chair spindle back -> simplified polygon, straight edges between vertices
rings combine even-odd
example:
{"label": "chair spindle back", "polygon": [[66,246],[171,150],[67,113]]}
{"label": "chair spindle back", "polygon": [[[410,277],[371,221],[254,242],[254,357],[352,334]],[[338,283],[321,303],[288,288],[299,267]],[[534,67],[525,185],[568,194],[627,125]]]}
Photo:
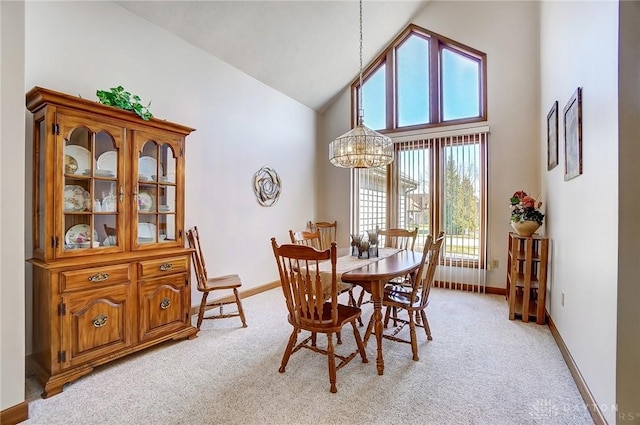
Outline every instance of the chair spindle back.
{"label": "chair spindle back", "polygon": [[189,246],[189,247],[193,249],[192,253],[192,257],[195,268],[194,273],[195,271],[198,286],[201,290],[206,287],[206,283],[208,278],[205,262],[200,242],[197,226],[195,226],[191,229],[187,230],[186,234]]}
{"label": "chair spindle back", "polygon": [[297,231],[289,230],[290,240],[291,238],[291,243],[296,244],[310,246],[316,249],[321,251],[321,237],[319,231]]}
{"label": "chair spindle back", "polygon": [[414,250],[415,243],[418,233],[418,229],[417,227],[412,231],[404,229],[395,228],[378,231],[379,237],[384,235],[384,242],[383,246],[406,250]]}
{"label": "chair spindle back", "polygon": [[337,242],[337,221],[331,222],[318,222],[314,223],[310,221],[308,223],[308,228],[313,232],[319,232],[320,236],[320,247],[317,249],[324,250],[329,249],[332,242]]}
{"label": "chair spindle back", "polygon": [[423,252],[423,256],[421,264],[417,272],[413,286],[411,299],[414,300],[420,299],[421,304],[426,306],[428,302],[428,298],[435,276],[435,272],[439,262],[440,252],[445,236],[444,232],[440,232],[437,238],[434,241],[431,235],[427,236]]}
{"label": "chair spindle back", "polygon": [[[316,326],[337,325],[338,311],[336,272],[337,249],[334,242],[329,250],[319,251],[309,246],[297,244],[284,244],[279,247],[274,237],[271,240],[274,254],[277,262],[282,288],[285,298],[290,320],[296,324],[307,328]],[[331,323],[322,320],[322,312],[325,307],[325,295],[320,270],[319,263],[330,259],[332,267],[331,297],[328,301],[331,305]]]}

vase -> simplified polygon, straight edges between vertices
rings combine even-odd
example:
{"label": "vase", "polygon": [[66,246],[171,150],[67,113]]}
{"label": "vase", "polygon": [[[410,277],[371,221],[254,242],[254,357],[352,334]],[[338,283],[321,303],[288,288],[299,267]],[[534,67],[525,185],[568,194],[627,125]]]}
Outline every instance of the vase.
{"label": "vase", "polygon": [[511,225],[512,227],[518,235],[527,237],[532,236],[541,225],[537,221],[531,220],[527,220],[523,221],[511,221]]}

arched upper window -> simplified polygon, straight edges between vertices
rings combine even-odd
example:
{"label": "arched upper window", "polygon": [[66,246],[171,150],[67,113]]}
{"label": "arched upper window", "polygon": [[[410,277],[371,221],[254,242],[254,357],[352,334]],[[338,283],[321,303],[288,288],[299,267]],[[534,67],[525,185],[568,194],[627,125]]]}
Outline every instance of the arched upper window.
{"label": "arched upper window", "polygon": [[[411,24],[363,71],[362,105],[366,126],[379,131],[388,131],[423,128],[443,125],[482,121],[487,120],[486,79],[486,54],[440,35]],[[358,79],[351,85],[353,103],[352,122],[356,121],[361,92]]]}

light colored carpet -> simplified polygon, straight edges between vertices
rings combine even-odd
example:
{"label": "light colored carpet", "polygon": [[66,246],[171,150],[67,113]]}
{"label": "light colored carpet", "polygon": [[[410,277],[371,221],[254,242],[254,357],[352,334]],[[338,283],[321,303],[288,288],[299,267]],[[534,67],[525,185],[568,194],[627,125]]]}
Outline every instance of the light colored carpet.
{"label": "light colored carpet", "polygon": [[[547,326],[508,320],[508,308],[504,297],[455,291],[435,288],[432,292],[428,314],[434,340],[427,342],[424,333],[418,333],[420,361],[412,361],[410,345],[384,340],[385,375],[377,376],[375,364],[375,340],[370,340],[366,350],[370,363],[363,364],[358,357],[337,372],[338,394],[330,394],[326,357],[305,349],[293,354],[283,375],[277,371],[291,330],[280,288],[243,300],[249,328],[242,329],[238,318],[205,321],[198,338],[164,344],[99,367],[91,374],[65,386],[63,393],[47,399],[40,399],[41,386],[32,378],[27,378],[27,398],[30,418],[25,424],[415,424],[485,424],[489,425],[542,424],[594,424]],[[349,325],[343,333],[343,344],[336,349],[342,353],[354,350],[353,334]],[[371,303],[363,306],[365,323],[371,313]],[[318,336],[319,346],[326,343],[324,336]]]}

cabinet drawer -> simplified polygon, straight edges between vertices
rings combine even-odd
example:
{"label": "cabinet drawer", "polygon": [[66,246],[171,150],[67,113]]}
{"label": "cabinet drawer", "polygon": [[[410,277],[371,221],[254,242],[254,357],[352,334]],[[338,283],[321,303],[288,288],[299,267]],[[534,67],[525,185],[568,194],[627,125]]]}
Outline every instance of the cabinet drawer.
{"label": "cabinet drawer", "polygon": [[123,265],[99,267],[74,271],[61,272],[61,291],[69,291],[107,286],[112,284],[125,282],[130,280],[129,265],[125,264]]}
{"label": "cabinet drawer", "polygon": [[184,272],[188,270],[189,263],[189,259],[188,255],[183,257],[176,257],[145,261],[139,262],[139,278],[146,278]]}

